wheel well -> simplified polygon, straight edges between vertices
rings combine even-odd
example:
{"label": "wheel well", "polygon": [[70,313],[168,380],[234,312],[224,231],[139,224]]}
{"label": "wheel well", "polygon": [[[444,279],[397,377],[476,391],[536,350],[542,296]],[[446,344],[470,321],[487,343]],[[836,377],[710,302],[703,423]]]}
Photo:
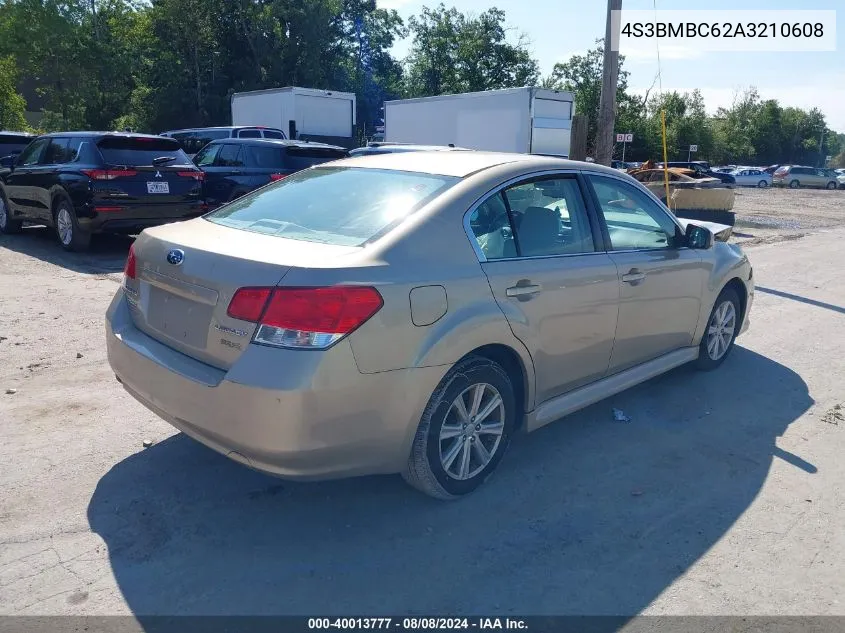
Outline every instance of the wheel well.
{"label": "wheel well", "polygon": [[54,219],[56,213],[59,202],[64,201],[68,202],[71,206],[71,210],[73,211],[73,204],[68,195],[61,193],[57,193],[53,198],[51,206],[51,215]]}
{"label": "wheel well", "polygon": [[518,354],[510,347],[500,344],[490,344],[473,350],[466,356],[480,356],[496,362],[506,371],[513,384],[517,403],[521,403],[517,428],[522,426],[525,418],[524,412],[527,408],[527,375],[522,361]]}
{"label": "wheel well", "polygon": [[731,288],[735,291],[740,301],[740,317],[739,322],[742,323],[744,319],[747,303],[747,291],[744,283],[740,279],[735,277],[726,283],[723,289]]}

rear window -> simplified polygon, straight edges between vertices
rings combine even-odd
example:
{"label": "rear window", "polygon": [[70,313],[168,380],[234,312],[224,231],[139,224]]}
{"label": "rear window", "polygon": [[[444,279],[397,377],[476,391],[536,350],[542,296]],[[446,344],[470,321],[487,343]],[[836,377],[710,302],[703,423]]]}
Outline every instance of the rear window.
{"label": "rear window", "polygon": [[154,160],[168,158],[172,160],[161,163],[163,166],[190,165],[191,161],[182,149],[177,141],[164,137],[163,138],[106,136],[96,143],[107,165],[152,166]]}
{"label": "rear window", "polygon": [[185,152],[189,154],[196,154],[204,147],[213,140],[221,139],[230,137],[230,130],[208,130],[173,133],[171,136],[179,142]]}
{"label": "rear window", "polygon": [[427,174],[386,170],[327,167],[321,167],[299,172],[271,186],[257,190],[205,216],[209,221],[234,228],[299,240],[347,246],[360,246],[388,231],[428,202],[458,182],[458,178]]}

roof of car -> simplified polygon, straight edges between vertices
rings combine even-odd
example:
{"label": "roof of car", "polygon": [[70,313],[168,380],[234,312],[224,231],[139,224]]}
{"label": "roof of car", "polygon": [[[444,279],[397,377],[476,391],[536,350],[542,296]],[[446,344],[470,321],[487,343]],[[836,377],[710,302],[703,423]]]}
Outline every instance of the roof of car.
{"label": "roof of car", "polygon": [[16,131],[12,131],[0,130],[0,136],[11,136],[27,138],[31,138],[35,136],[34,134],[26,132]]}
{"label": "roof of car", "polygon": [[86,137],[97,137],[108,136],[132,138],[145,138],[162,140],[163,136],[131,132],[111,131],[62,131],[60,132],[55,132],[42,135],[42,137],[65,137],[69,136]]}
{"label": "roof of car", "polygon": [[221,139],[214,139],[208,144],[234,144],[257,145],[271,145],[291,147],[313,148],[334,149],[346,151],[343,147],[322,143],[297,140],[261,138],[225,138]]}
{"label": "roof of car", "polygon": [[195,132],[217,130],[230,130],[228,131],[239,129],[265,129],[281,131],[280,128],[258,125],[242,125],[238,126],[210,126],[204,127],[184,128],[168,130],[161,133],[162,134],[168,134],[190,132]]}
{"label": "roof of car", "polygon": [[551,157],[514,153],[502,153],[475,151],[428,151],[385,153],[346,158],[332,163],[341,166],[393,170],[426,173],[463,178],[477,172],[504,164],[531,164],[538,169],[583,169],[617,175],[619,170],[596,164]]}

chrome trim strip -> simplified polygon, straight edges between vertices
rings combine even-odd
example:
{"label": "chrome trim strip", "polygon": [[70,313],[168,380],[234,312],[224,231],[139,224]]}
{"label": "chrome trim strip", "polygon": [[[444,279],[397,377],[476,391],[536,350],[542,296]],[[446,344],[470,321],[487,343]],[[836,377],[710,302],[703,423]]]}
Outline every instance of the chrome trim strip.
{"label": "chrome trim strip", "polygon": [[213,306],[217,305],[219,294],[216,290],[214,290],[186,282],[145,268],[140,271],[139,278],[143,281],[184,298]]}

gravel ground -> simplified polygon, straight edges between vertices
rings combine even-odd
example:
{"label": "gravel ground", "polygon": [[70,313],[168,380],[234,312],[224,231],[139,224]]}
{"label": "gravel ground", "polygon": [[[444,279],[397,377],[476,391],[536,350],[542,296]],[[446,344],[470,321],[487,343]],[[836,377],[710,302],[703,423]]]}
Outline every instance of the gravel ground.
{"label": "gravel ground", "polygon": [[[741,191],[736,203],[740,220],[766,218],[767,228],[737,226],[748,238],[758,287],[749,330],[724,366],[706,375],[683,367],[517,440],[496,476],[473,496],[455,503],[436,503],[407,488],[396,476],[309,484],[285,482],[247,470],[179,434],[129,397],[114,380],[104,356],[103,312],[117,287],[129,240],[99,240],[91,255],[63,254],[44,228],[0,241],[0,614],[395,614],[399,613],[845,615],[845,424],[841,416],[845,402],[845,290],[840,253],[844,192]],[[613,406],[633,418],[629,424],[613,422]],[[800,228],[784,228],[779,221],[799,221]]]}
{"label": "gravel ground", "polygon": [[798,189],[800,190],[775,188],[769,189],[737,188],[734,209],[736,220],[733,241],[748,246],[799,238],[814,231],[845,225],[845,190]]}

